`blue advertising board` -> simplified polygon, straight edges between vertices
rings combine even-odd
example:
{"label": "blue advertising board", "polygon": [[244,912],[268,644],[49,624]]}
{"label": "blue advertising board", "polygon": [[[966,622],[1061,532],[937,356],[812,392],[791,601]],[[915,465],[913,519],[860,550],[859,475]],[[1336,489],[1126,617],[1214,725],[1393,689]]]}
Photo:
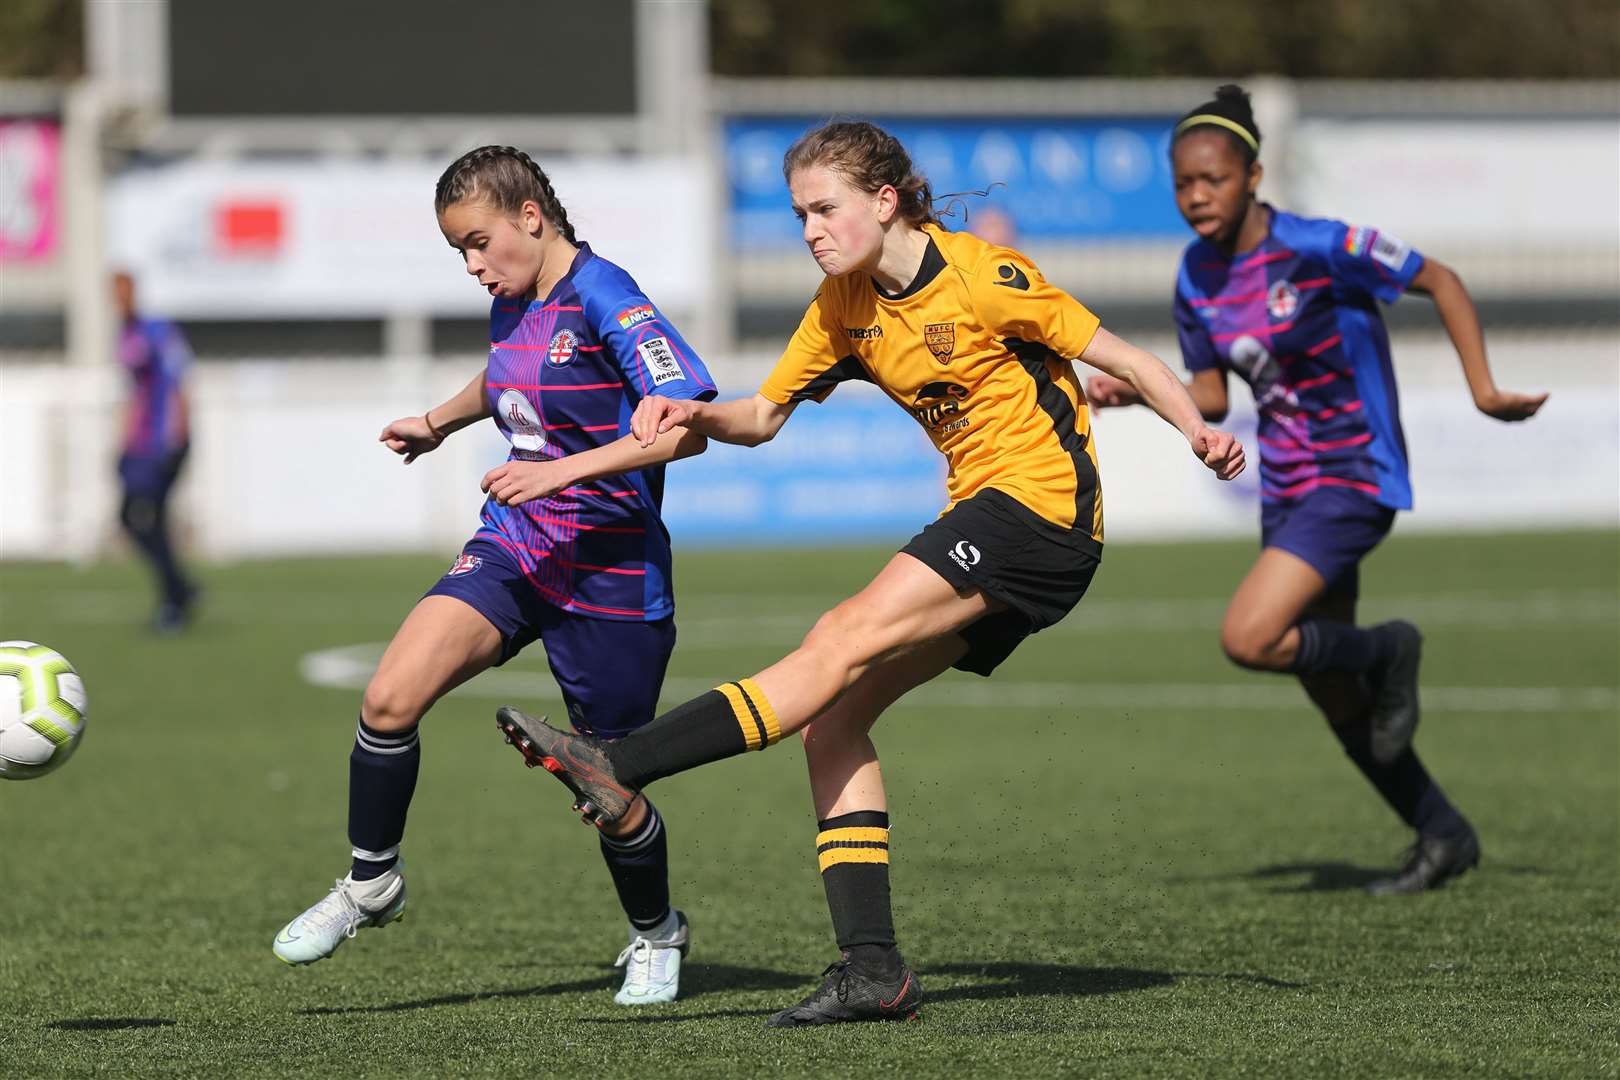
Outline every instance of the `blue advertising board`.
{"label": "blue advertising board", "polygon": [[[915,165],[928,177],[935,195],[988,190],[986,198],[963,198],[970,220],[973,209],[992,205],[1010,216],[1021,239],[1062,240],[1185,237],[1187,231],[1174,206],[1168,147],[1174,117],[1158,118],[873,118],[907,147]],[[732,216],[732,238],[735,248],[755,251],[795,246],[803,243],[781,172],[782,156],[795,139],[825,118],[737,116],[726,121],[724,131]]]}
{"label": "blue advertising board", "polygon": [[676,545],[778,544],[790,546],[867,540],[900,546],[945,508],[945,460],[909,414],[877,390],[863,386],[841,387],[825,404],[802,403],[774,440],[756,449],[711,442],[704,454],[671,464],[667,469],[663,515]]}

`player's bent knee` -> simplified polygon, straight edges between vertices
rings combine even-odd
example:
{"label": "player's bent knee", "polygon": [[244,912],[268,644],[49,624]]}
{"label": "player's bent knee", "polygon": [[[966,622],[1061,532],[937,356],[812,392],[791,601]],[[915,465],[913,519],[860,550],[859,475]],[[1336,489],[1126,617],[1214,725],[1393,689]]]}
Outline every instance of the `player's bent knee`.
{"label": "player's bent knee", "polygon": [[377,732],[403,731],[417,724],[426,711],[426,704],[393,680],[380,676],[374,676],[367,686],[362,699],[361,714],[366,726]]}
{"label": "player's bent knee", "polygon": [[801,644],[801,650],[813,654],[831,666],[842,668],[847,673],[862,668],[876,658],[881,647],[879,635],[874,627],[846,602],[821,616]]}
{"label": "player's bent knee", "polygon": [[1267,669],[1270,665],[1268,661],[1275,642],[1273,637],[1251,624],[1246,625],[1229,619],[1222,627],[1220,640],[1222,650],[1231,661],[1241,667],[1253,669]]}

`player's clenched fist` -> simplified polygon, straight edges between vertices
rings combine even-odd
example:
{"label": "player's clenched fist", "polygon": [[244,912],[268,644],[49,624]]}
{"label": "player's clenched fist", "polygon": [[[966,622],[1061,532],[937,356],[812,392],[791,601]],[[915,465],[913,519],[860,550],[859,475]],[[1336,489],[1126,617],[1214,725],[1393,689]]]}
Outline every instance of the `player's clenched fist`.
{"label": "player's clenched fist", "polygon": [[443,435],[432,428],[424,416],[399,418],[384,428],[379,438],[390,450],[405,457],[405,464],[409,464],[418,457],[437,448],[443,440]]}
{"label": "player's clenched fist", "polygon": [[1230,481],[1240,474],[1246,466],[1243,445],[1230,433],[1204,427],[1196,432],[1189,441],[1194,451],[1207,466],[1214,471],[1221,480]]}
{"label": "player's clenched fist", "polygon": [[631,417],[631,432],[643,448],[652,445],[658,435],[665,433],[675,427],[686,425],[695,415],[696,403],[690,400],[672,399],[657,395],[643,397]]}

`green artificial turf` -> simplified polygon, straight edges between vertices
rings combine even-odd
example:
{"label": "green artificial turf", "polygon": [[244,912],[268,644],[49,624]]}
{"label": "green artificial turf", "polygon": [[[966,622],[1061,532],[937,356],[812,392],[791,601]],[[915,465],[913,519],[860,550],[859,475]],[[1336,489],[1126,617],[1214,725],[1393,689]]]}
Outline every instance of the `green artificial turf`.
{"label": "green artificial turf", "polygon": [[[423,769],[406,841],[410,903],[404,923],[361,934],[326,963],[291,970],[270,954],[274,931],[344,873],[347,763],[365,665],[448,558],[292,560],[202,567],[207,594],[199,623],[173,640],[145,632],[149,588],[139,567],[0,564],[0,637],[39,640],[63,651],[85,675],[91,728],[75,759],[42,780],[0,784],[0,1073],[9,1076],[669,1076],[1614,1075],[1620,1067],[1616,825],[1620,825],[1620,536],[1590,533],[1394,537],[1363,570],[1366,619],[1407,615],[1427,631],[1420,752],[1483,838],[1483,866],[1436,895],[1372,900],[1358,886],[1396,865],[1409,836],[1357,773],[1292,682],[1233,669],[1216,647],[1221,607],[1254,553],[1252,543],[1112,546],[1091,595],[1063,624],[1028,641],[991,681],[953,673],[894,708],[876,731],[890,791],[896,924],[929,996],[919,1023],[766,1032],[763,1017],[807,992],[833,951],[813,850],[815,828],[796,742],[671,779],[652,789],[669,825],[674,895],[694,926],[682,1001],[632,1012],[610,1002],[624,925],[591,834],[569,813],[567,792],[500,744],[491,711],[505,700],[556,713],[539,649],[440,703],[425,726]],[[681,634],[664,702],[759,669],[789,649],[821,610],[871,577],[885,551],[685,552],[676,566]]]}

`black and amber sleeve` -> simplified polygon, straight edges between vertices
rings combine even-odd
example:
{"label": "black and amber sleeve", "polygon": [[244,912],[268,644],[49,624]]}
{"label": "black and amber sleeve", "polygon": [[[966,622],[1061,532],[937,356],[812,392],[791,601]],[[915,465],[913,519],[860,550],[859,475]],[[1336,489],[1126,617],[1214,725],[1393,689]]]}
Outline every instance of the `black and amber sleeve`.
{"label": "black and amber sleeve", "polygon": [[1101,325],[1098,317],[1068,293],[1046,281],[1034,264],[1021,254],[1005,247],[990,250],[970,279],[974,305],[989,329],[999,338],[1042,343],[1064,360],[1080,358]]}
{"label": "black and amber sleeve", "polygon": [[833,283],[829,281],[819,290],[780,359],[758,391],[760,395],[780,405],[812,400],[818,403],[824,401],[838,383],[852,379],[870,381],[870,376],[857,357],[849,352],[838,313]]}

